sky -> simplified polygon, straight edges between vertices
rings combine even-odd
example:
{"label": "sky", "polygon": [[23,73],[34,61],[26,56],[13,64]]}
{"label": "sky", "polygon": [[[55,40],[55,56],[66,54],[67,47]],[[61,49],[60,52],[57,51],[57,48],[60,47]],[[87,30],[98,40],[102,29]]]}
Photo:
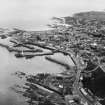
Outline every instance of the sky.
{"label": "sky", "polygon": [[28,30],[35,30],[44,29],[46,24],[48,24],[51,19],[51,17],[55,16],[59,17],[70,16],[74,13],[76,13],[84,11],[105,11],[105,5],[104,7],[105,1],[105,0],[0,0],[0,27],[3,28],[3,27],[10,28],[17,27],[15,28],[20,28]]}

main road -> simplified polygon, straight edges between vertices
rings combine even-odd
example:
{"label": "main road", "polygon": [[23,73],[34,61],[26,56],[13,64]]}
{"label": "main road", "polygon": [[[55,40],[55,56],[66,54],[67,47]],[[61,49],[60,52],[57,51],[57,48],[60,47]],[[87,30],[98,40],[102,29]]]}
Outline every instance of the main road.
{"label": "main road", "polygon": [[[77,96],[81,99],[83,99],[81,100],[85,102],[83,103],[88,103],[85,105],[89,104],[87,105],[101,105],[94,96],[89,95],[87,91],[86,93],[86,91],[82,86],[80,82],[80,79],[81,73],[84,67],[81,65],[81,60],[80,62],[81,58],[78,56],[75,60],[77,69],[76,78],[76,79],[73,85],[73,95],[76,96]],[[78,57],[79,57],[79,58],[78,59]]]}

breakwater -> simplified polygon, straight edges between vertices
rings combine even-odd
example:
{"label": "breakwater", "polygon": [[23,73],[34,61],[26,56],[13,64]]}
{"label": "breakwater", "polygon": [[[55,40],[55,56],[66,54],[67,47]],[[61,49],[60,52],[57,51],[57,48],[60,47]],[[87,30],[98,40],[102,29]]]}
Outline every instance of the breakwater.
{"label": "breakwater", "polygon": [[72,60],[75,65],[76,65],[75,57],[72,57],[75,55],[71,54],[73,53],[69,51],[69,52],[63,50],[57,49],[56,48],[47,46],[42,44],[36,43],[35,43],[28,42],[24,44],[28,45],[26,44],[31,45],[33,45],[41,48],[50,50],[54,53],[61,53],[65,55],[69,55],[69,56]]}
{"label": "breakwater", "polygon": [[27,54],[17,53],[14,55],[18,58],[26,57],[25,58],[27,59],[32,58],[38,56],[53,55],[55,53],[51,52],[47,52],[49,53],[45,53],[33,54]]}
{"label": "breakwater", "polygon": [[[39,49],[27,50],[21,50],[17,49],[14,47],[10,47],[7,45],[1,44],[0,42],[0,46],[5,48],[10,52],[19,52],[17,53],[24,52],[34,52],[32,53],[39,52],[43,52],[43,50]],[[25,47],[24,45],[23,47]]]}
{"label": "breakwater", "polygon": [[29,49],[33,49],[32,50],[36,48],[26,45],[22,44],[17,44],[12,47],[22,47],[20,46],[25,47]]}
{"label": "breakwater", "polygon": [[66,69],[70,69],[70,66],[67,64],[59,61],[48,56],[44,57],[48,60],[57,64],[61,64],[60,65],[65,67]]}

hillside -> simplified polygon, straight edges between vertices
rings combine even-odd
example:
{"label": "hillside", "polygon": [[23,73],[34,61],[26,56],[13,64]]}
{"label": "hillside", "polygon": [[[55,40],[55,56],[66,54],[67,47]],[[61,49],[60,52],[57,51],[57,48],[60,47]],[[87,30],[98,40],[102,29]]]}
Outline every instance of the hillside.
{"label": "hillside", "polygon": [[81,20],[83,23],[83,20],[86,24],[87,21],[95,20],[99,21],[103,22],[101,21],[105,22],[105,12],[91,11],[89,12],[82,12],[74,14],[72,17],[68,16],[69,17],[64,17],[67,24],[70,24],[76,22],[78,20],[81,24]]}

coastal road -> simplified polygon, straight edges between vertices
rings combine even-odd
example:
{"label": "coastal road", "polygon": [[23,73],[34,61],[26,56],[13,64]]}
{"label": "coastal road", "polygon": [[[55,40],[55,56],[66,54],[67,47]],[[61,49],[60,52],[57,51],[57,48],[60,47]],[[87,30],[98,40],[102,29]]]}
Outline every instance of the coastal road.
{"label": "coastal road", "polygon": [[93,105],[95,104],[91,102],[86,95],[87,94],[82,93],[80,89],[84,89],[80,86],[79,81],[81,70],[78,70],[76,78],[76,81],[74,82],[73,89],[73,95],[75,95],[80,96],[78,97],[88,103],[88,105]]}
{"label": "coastal road", "polygon": [[[88,105],[99,105],[94,103],[96,103],[94,99],[92,99],[91,95],[90,98],[87,92],[86,92],[80,84],[80,78],[81,72],[83,69],[82,65],[81,64],[80,60],[77,56],[76,63],[77,69],[76,78],[76,79],[73,85],[73,95],[76,96],[74,95],[79,96],[80,99],[85,100],[83,101],[88,103]],[[82,90],[82,91],[81,92],[81,90]]]}

